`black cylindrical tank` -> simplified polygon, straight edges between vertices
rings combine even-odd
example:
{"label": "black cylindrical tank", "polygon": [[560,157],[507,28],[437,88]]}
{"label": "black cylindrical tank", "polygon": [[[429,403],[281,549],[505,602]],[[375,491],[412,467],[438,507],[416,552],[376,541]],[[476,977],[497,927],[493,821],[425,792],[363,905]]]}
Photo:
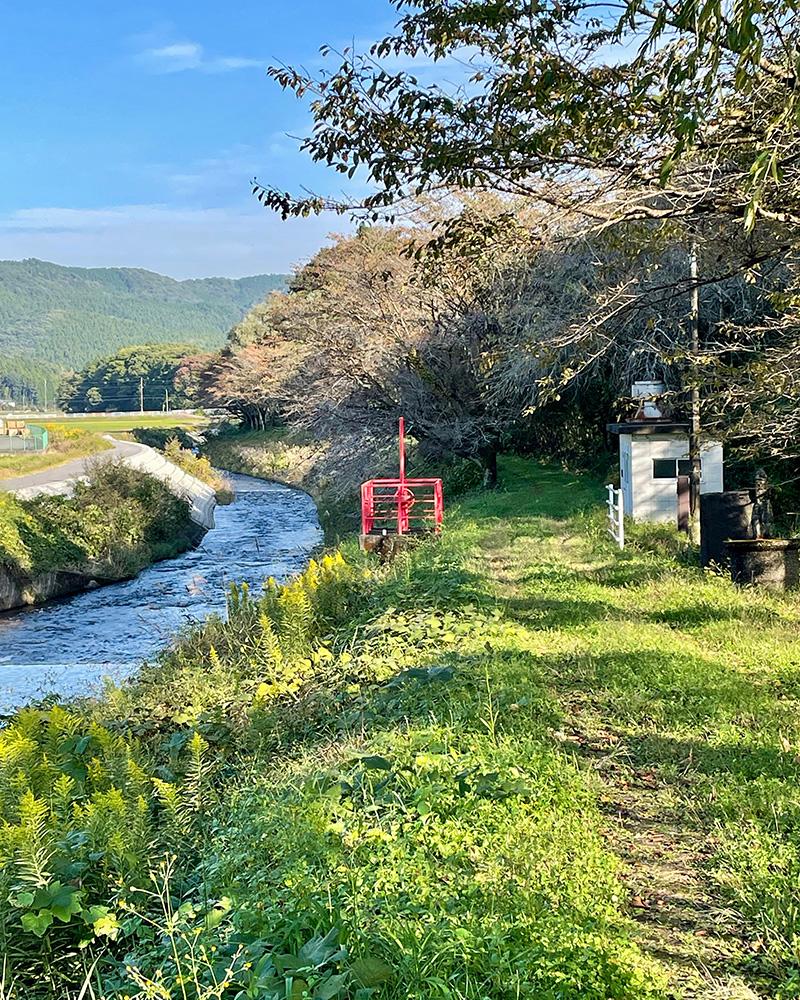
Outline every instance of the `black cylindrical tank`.
{"label": "black cylindrical tank", "polygon": [[753,496],[750,490],[740,490],[715,493],[706,493],[701,495],[701,561],[704,566],[714,563],[720,566],[728,565],[729,555],[725,549],[724,542],[728,539],[744,539],[752,537],[751,525],[753,506]]}

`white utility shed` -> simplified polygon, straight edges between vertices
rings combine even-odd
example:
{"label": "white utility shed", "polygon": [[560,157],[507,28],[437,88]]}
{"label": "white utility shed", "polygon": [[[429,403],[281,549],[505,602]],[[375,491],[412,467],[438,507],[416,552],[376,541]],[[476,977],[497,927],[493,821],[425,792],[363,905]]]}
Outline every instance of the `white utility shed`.
{"label": "white utility shed", "polygon": [[[677,476],[690,474],[689,445],[686,425],[642,421],[628,424],[610,425],[619,436],[620,474],[620,486],[623,492],[625,513],[637,520],[648,522],[668,522],[677,520]],[[701,446],[701,493],[723,492],[723,448],[719,442],[708,442]]]}
{"label": "white utility shed", "polygon": [[[640,401],[639,409],[633,421],[607,425],[608,431],[619,436],[620,485],[623,495],[625,514],[637,520],[648,522],[676,522],[678,515],[677,485],[679,476],[690,476],[691,470],[689,455],[689,423],[675,422],[662,415],[660,400],[667,389],[662,381],[633,382],[631,396]],[[701,494],[723,492],[723,450],[720,442],[707,442],[701,446]]]}

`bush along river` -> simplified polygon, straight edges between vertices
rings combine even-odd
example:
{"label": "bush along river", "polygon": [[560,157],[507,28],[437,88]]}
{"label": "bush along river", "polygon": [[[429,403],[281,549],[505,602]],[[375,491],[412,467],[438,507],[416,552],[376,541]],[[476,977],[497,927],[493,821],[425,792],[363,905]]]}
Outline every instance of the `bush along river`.
{"label": "bush along river", "polygon": [[306,494],[277,484],[242,475],[229,475],[236,501],[215,511],[216,528],[207,533],[198,548],[145,569],[137,578],[38,606],[0,614],[0,712],[53,692],[63,696],[92,693],[107,676],[117,680],[135,673],[142,661],[169,644],[171,636],[186,623],[201,621],[213,613],[225,614],[228,585],[246,581],[256,590],[269,575],[282,582],[303,568],[322,536],[313,500]]}

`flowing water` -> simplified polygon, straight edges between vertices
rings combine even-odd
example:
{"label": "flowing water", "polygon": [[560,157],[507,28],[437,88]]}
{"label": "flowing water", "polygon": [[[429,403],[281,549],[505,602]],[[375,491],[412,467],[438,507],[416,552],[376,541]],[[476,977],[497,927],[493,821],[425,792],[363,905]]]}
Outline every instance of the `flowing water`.
{"label": "flowing water", "polygon": [[302,569],[322,535],[313,501],[304,493],[247,476],[230,475],[237,501],[215,511],[216,528],[205,535],[200,548],[151,566],[133,580],[92,590],[37,607],[0,614],[0,711],[52,691],[61,694],[88,693],[98,688],[106,676],[118,679],[134,674],[140,662],[168,644],[175,631],[188,622],[201,621],[214,612],[225,613],[225,595],[229,583],[246,581],[256,588],[269,575],[281,581]]}

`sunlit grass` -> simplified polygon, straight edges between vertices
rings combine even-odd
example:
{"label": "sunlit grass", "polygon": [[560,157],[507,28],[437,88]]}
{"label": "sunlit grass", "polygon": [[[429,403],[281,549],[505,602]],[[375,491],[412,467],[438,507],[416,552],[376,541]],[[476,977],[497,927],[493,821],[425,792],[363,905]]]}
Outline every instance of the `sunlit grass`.
{"label": "sunlit grass", "polygon": [[119,432],[128,432],[137,427],[180,427],[194,429],[207,425],[208,418],[195,414],[177,414],[173,413],[155,414],[140,414],[133,411],[122,416],[108,416],[103,414],[75,417],[64,416],[60,421],[71,427],[75,427],[101,434]]}
{"label": "sunlit grass", "polygon": [[101,437],[82,428],[48,424],[50,431],[50,444],[46,452],[20,452],[10,453],[0,452],[0,480],[26,476],[62,465],[109,449],[113,446]]}
{"label": "sunlit grass", "polygon": [[[223,951],[241,940],[266,942],[277,953],[293,953],[315,935],[337,928],[353,969],[363,962],[383,971],[372,986],[376,1000],[441,997],[447,1000],[647,1000],[685,996],[793,998],[800,993],[800,596],[738,587],[696,565],[684,540],[668,529],[635,527],[622,554],[604,531],[602,482],[522,459],[504,460],[500,490],[473,493],[447,505],[443,534],[382,568],[349,539],[327,585],[314,566],[281,597],[273,586],[232,593],[228,619],[190,628],[141,678],[90,707],[94,718],[145,742],[159,773],[172,774],[178,749],[195,729],[214,742],[216,796],[174,867],[185,898],[202,913],[211,899],[230,908],[197,939]],[[134,935],[119,948],[152,977],[170,962],[159,940]],[[366,996],[353,976],[342,996]]]}

